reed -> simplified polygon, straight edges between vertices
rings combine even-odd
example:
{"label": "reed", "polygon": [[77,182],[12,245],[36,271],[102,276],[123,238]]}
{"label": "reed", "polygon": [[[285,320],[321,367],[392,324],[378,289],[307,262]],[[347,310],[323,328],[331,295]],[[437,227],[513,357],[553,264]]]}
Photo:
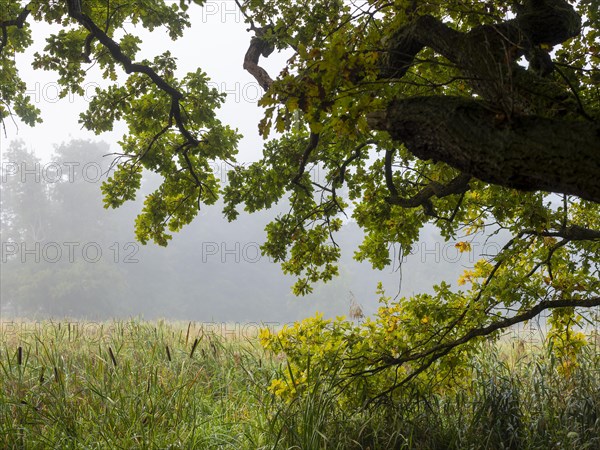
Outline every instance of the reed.
{"label": "reed", "polygon": [[470,378],[464,382],[465,389],[429,395],[406,390],[394,404],[378,404],[351,411],[337,396],[343,381],[336,377],[342,361],[324,371],[312,366],[308,374],[310,393],[285,402],[265,389],[286,370],[286,361],[261,349],[255,337],[223,335],[193,323],[127,321],[95,324],[48,322],[33,324],[22,323],[17,329],[0,327],[0,448],[98,448],[363,449],[409,448],[414,449],[600,449],[600,351],[596,345],[585,346],[575,366],[566,376],[559,360],[545,345],[503,341],[483,346],[480,355],[472,361]]}

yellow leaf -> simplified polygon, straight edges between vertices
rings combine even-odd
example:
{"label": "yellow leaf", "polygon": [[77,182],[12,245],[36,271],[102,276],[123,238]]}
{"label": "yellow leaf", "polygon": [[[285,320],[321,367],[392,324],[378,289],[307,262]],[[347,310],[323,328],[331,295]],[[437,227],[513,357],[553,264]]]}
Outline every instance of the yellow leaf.
{"label": "yellow leaf", "polygon": [[471,244],[468,242],[457,242],[455,245],[455,246],[461,253],[466,252],[471,250]]}
{"label": "yellow leaf", "polygon": [[323,124],[319,122],[314,122],[310,124],[310,128],[311,132],[315,133],[319,133],[321,132],[323,128]]}
{"label": "yellow leaf", "polygon": [[289,112],[292,112],[298,109],[298,99],[293,97],[289,99],[287,103],[287,107]]}
{"label": "yellow leaf", "polygon": [[472,281],[473,272],[469,271],[466,271],[458,278],[457,283],[460,285],[464,285],[467,283]]}

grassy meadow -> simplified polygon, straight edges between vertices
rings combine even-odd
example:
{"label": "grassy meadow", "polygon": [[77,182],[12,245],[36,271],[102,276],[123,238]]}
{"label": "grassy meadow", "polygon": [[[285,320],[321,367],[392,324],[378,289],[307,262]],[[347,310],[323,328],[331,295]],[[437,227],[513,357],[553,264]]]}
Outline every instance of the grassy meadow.
{"label": "grassy meadow", "polygon": [[472,364],[472,374],[467,389],[426,398],[408,391],[397,404],[376,406],[348,412],[332,394],[331,386],[323,385],[313,396],[286,403],[273,396],[266,388],[286,367],[284,356],[267,353],[260,346],[256,335],[259,327],[207,327],[199,324],[130,321],[98,323],[68,322],[3,322],[0,328],[0,448],[19,449],[55,448],[60,449],[388,449],[600,449],[600,349],[594,339],[583,349],[576,367],[565,377],[557,360],[546,347],[518,337],[503,339],[487,348]]}

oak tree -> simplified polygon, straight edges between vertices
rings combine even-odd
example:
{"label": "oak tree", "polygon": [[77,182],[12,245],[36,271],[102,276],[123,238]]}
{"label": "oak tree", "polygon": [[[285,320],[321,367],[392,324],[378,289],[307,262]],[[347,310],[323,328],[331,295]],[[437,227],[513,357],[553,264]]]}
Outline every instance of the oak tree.
{"label": "oak tree", "polygon": [[[234,220],[240,208],[253,212],[285,200],[291,208],[266,227],[268,235],[262,251],[281,263],[284,271],[297,276],[296,293],[309,293],[312,283],[334,277],[340,252],[334,238],[346,215],[356,221],[366,234],[355,256],[381,269],[391,264],[391,245],[408,254],[426,223],[435,225],[445,239],[459,239],[458,249],[468,251],[475,236],[502,236],[503,246],[497,255],[485,255],[458,280],[458,289],[445,282],[435,287],[434,294],[420,294],[394,302],[385,298],[377,317],[357,327],[316,318],[310,322],[314,345],[327,333],[349,356],[349,372],[377,374],[395,366],[395,376],[385,379],[378,392],[395,389],[451,357],[482,337],[551,309],[556,334],[573,342],[573,327],[583,319],[574,308],[600,305],[599,263],[600,259],[600,7],[597,0],[406,0],[353,2],[317,0],[303,4],[289,0],[236,0],[250,32],[242,68],[265,89],[256,120],[266,141],[261,160],[247,166],[236,165],[238,134],[214,116],[224,97],[207,84],[207,76],[200,70],[175,78],[176,58],[168,52],[149,60],[136,60],[141,42],[137,35],[122,32],[127,21],[151,30],[162,28],[175,40],[191,25],[187,9],[202,6],[205,0],[68,0],[32,1],[2,0],[0,11],[0,119],[15,115],[32,126],[40,119],[38,110],[29,102],[13,56],[32,45],[31,28],[41,21],[63,25],[60,31],[47,37],[45,47],[31,61],[35,68],[56,71],[64,94],[81,92],[87,66],[97,64],[108,81],[81,115],[80,123],[95,134],[111,129],[116,121],[125,121],[129,131],[121,141],[116,173],[102,186],[107,207],[117,207],[136,195],[144,168],[160,174],[165,181],[148,197],[135,225],[138,239],[166,245],[171,235],[194,219],[202,204],[213,204],[221,192],[210,162],[219,159],[230,163],[229,183],[222,191],[227,219]],[[277,340],[300,366],[310,351],[328,346],[302,347],[308,331],[300,326]],[[290,51],[290,58],[279,74],[268,73],[260,64],[276,50]],[[318,181],[309,176],[315,166],[325,175]],[[268,345],[276,345],[270,336],[263,336]],[[124,84],[115,80],[125,73]]]}

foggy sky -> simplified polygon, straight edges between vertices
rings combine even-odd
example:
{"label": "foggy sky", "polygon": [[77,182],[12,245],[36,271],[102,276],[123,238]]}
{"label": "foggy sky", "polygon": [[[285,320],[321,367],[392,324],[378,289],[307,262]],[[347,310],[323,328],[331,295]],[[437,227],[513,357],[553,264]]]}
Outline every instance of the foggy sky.
{"label": "foggy sky", "polygon": [[[378,308],[375,293],[377,281],[383,281],[388,296],[405,295],[431,290],[431,284],[446,278],[453,283],[460,273],[480,257],[481,249],[476,247],[471,254],[458,255],[452,243],[444,244],[431,228],[426,228],[412,255],[405,258],[400,269],[399,258],[392,248],[393,266],[381,272],[372,270],[369,264],[352,261],[352,256],[363,234],[352,222],[344,227],[338,239],[342,242],[343,258],[339,278],[325,286],[317,286],[314,294],[304,298],[294,298],[289,291],[294,278],[283,276],[279,266],[257,255],[257,249],[264,239],[264,226],[276,214],[276,210],[250,216],[243,214],[237,222],[229,224],[221,217],[219,207],[205,208],[194,223],[176,235],[168,248],[159,248],[155,245],[139,246],[133,236],[133,219],[141,207],[141,199],[116,211],[105,211],[98,202],[98,212],[118,225],[102,244],[105,255],[115,255],[110,246],[116,243],[120,250],[117,268],[131,286],[118,292],[136,292],[139,298],[119,298],[105,307],[107,315],[117,315],[202,320],[288,321],[311,315],[318,309],[330,316],[347,314],[351,299],[361,304],[366,314],[372,314]],[[228,94],[225,106],[217,113],[222,122],[236,128],[245,136],[239,146],[238,162],[254,161],[261,156],[262,143],[256,127],[263,113],[255,104],[262,93],[254,79],[242,69],[243,58],[251,37],[233,1],[209,1],[204,8],[190,7],[192,26],[177,43],[169,42],[161,30],[141,33],[144,43],[137,59],[150,58],[169,49],[178,59],[179,75],[200,68],[209,74],[216,88]],[[41,23],[33,23],[33,34],[36,44],[24,55],[17,55],[17,61],[33,102],[41,109],[44,122],[33,128],[7,120],[7,135],[0,138],[0,152],[20,140],[47,165],[57,145],[76,139],[88,139],[106,142],[111,151],[118,151],[118,141],[127,130],[121,123],[114,131],[97,136],[80,128],[77,115],[83,111],[89,98],[68,97],[58,101],[55,73],[34,71],[28,67],[34,52],[43,48],[43,39],[54,27]],[[263,64],[274,78],[289,55],[273,53]],[[95,87],[105,85],[97,70],[92,69],[85,86],[86,93],[91,96]],[[128,266],[121,260],[127,245],[137,246],[136,263]],[[72,237],[45,236],[46,241],[64,246],[64,239],[85,242],[74,233]],[[3,287],[0,303],[4,315],[16,312],[7,308],[10,293]],[[34,271],[52,270],[52,266],[41,261]],[[86,315],[85,308],[74,310],[73,315]],[[140,29],[130,25],[128,31],[139,35]],[[75,204],[71,210],[74,218],[79,213]],[[3,259],[4,270],[8,260]],[[83,165],[91,161],[79,161]]]}

